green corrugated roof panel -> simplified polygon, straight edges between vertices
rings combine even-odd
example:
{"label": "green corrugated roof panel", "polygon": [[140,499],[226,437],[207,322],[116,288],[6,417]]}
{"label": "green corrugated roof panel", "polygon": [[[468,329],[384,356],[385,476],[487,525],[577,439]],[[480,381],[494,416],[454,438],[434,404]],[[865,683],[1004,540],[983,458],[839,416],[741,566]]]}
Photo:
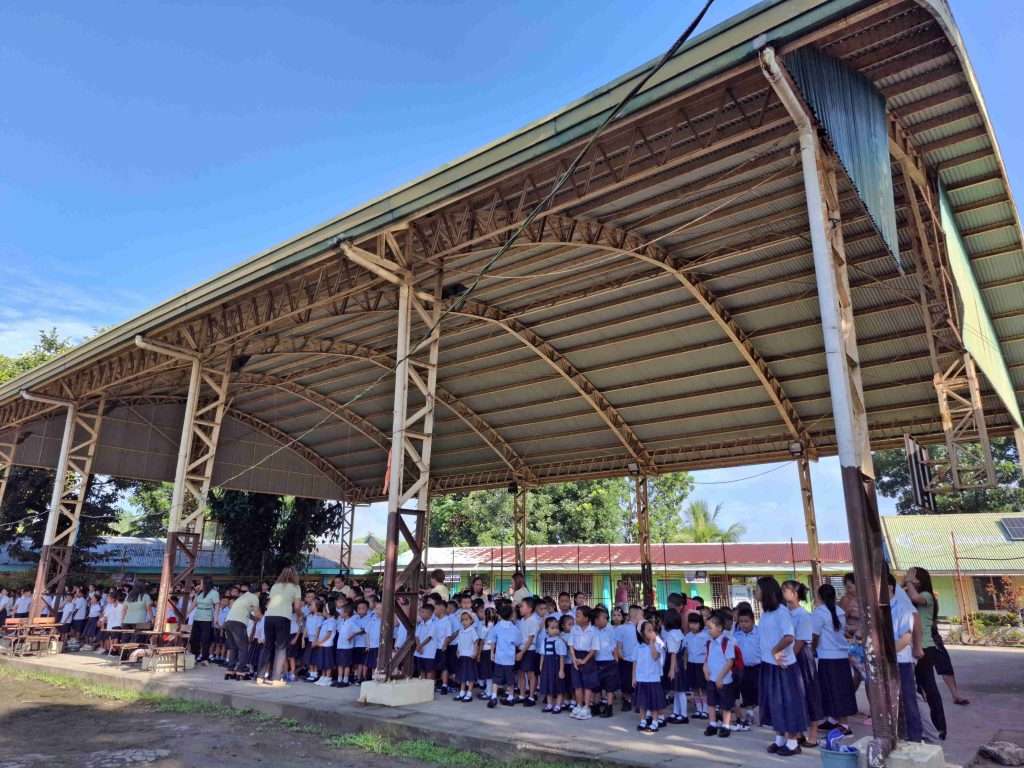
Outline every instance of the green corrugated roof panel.
{"label": "green corrugated roof panel", "polygon": [[954,555],[953,542],[955,537],[960,571],[967,573],[999,574],[1024,572],[1024,541],[1012,541],[1000,521],[1005,518],[1024,518],[1024,513],[1002,512],[998,513],[974,513],[939,515],[903,515],[882,517],[885,540],[894,570],[903,571],[911,567],[923,567],[934,573],[939,572],[954,573],[957,568],[957,559]]}

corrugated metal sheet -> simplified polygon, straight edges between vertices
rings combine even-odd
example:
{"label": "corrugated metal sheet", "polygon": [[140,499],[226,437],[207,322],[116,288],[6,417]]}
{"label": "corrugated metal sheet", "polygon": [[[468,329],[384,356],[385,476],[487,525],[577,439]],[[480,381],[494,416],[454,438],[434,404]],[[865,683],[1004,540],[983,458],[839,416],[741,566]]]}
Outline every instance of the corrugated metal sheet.
{"label": "corrugated metal sheet", "polygon": [[999,521],[1007,517],[1021,517],[1017,512],[937,515],[903,515],[882,517],[884,535],[893,567],[901,571],[918,565],[934,572],[954,573],[957,568],[957,560],[954,554],[953,541],[955,536],[960,571],[969,573],[998,574],[1024,572],[1024,541],[1011,541]]}
{"label": "corrugated metal sheet", "polygon": [[901,266],[889,151],[888,127],[885,101],[874,85],[844,63],[809,46],[785,55],[785,63],[801,92],[828,134],[843,165],[897,265]]}

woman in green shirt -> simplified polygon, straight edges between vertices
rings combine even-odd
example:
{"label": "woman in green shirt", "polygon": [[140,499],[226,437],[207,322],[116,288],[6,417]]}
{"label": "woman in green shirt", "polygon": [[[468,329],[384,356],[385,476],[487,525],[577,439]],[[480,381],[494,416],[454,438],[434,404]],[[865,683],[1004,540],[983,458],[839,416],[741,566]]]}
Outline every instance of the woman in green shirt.
{"label": "woman in green shirt", "polygon": [[[256,678],[258,684],[282,685],[286,682],[282,679],[286,663],[287,651],[290,640],[290,628],[292,616],[301,612],[301,593],[298,574],[294,567],[288,566],[282,570],[275,584],[271,587],[267,609],[264,615],[264,633],[265,641]],[[270,674],[264,682],[264,676],[269,670]],[[271,658],[274,666],[271,671]]]}
{"label": "woman in green shirt", "polygon": [[219,593],[213,586],[212,576],[202,575],[201,586],[193,590],[191,607],[194,611],[192,622],[192,632],[190,642],[192,652],[195,656],[197,663],[208,665],[213,632],[214,612],[220,601]]}
{"label": "woman in green shirt", "polygon": [[[145,583],[140,580],[134,584],[123,605],[121,627],[127,629],[136,629],[140,631],[149,628],[149,623],[152,619],[152,601],[147,592]],[[135,641],[134,635],[131,641]]]}

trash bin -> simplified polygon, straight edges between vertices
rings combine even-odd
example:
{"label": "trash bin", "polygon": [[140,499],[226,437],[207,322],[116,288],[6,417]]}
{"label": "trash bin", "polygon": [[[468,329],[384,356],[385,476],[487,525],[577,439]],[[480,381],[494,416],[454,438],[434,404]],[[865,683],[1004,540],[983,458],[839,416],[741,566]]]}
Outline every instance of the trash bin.
{"label": "trash bin", "polygon": [[822,768],[858,768],[859,760],[859,753],[855,748],[848,752],[842,751],[836,751],[825,749],[820,749],[822,764]]}

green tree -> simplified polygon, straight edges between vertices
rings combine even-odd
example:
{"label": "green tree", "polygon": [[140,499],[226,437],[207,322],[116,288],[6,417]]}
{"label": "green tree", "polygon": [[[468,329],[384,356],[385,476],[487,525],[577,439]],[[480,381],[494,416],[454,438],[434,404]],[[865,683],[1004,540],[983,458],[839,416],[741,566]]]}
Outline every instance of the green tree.
{"label": "green tree", "polygon": [[693,488],[693,478],[686,472],[676,472],[657,476],[649,480],[649,512],[652,542],[678,542],[684,540],[685,522],[683,515],[684,502]]}
{"label": "green tree", "polygon": [[169,519],[174,484],[163,482],[142,481],[137,483],[128,495],[127,500],[130,506],[127,517],[125,528],[127,535],[145,537],[162,537],[166,535]]}
{"label": "green tree", "polygon": [[719,504],[712,510],[704,500],[697,499],[688,504],[684,513],[685,523],[680,541],[699,543],[722,542],[732,542],[739,541],[746,532],[746,527],[739,523],[735,523],[725,528],[718,522],[723,506]]}
{"label": "green tree", "polygon": [[275,574],[286,565],[294,565],[301,569],[308,563],[317,539],[324,538],[336,540],[345,505],[317,500],[229,490],[221,490],[211,494],[209,509],[211,518],[220,524],[223,543],[229,554],[233,568],[237,573],[248,576]]}
{"label": "green tree", "polygon": [[55,327],[48,331],[40,331],[40,339],[31,349],[16,356],[0,355],[0,385],[42,364],[75,346],[70,339],[59,335]]}
{"label": "green tree", "polygon": [[[956,513],[1016,511],[1024,510],[1024,488],[1021,483],[1021,476],[1017,450],[1013,438],[994,438],[991,444],[997,482],[997,487],[987,490],[969,491],[936,496],[937,513]],[[873,457],[878,492],[885,496],[896,500],[897,511],[902,514],[912,514],[924,511],[915,507],[905,452],[902,448],[874,452]],[[930,449],[933,457],[940,458],[946,455],[945,446],[935,446]],[[975,445],[967,448],[976,458],[980,457],[980,451]]]}

